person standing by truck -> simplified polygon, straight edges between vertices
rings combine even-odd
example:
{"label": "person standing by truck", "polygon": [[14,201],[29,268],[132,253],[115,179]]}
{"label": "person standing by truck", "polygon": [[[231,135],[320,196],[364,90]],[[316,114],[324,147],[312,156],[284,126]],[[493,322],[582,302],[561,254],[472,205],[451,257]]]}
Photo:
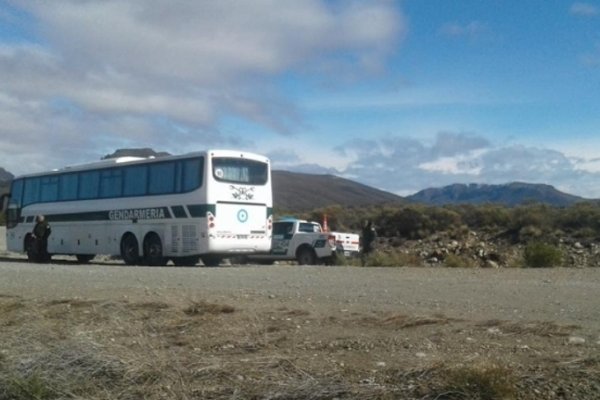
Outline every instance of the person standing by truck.
{"label": "person standing by truck", "polygon": [[363,227],[361,236],[362,244],[362,254],[361,256],[363,267],[366,263],[366,259],[373,250],[373,245],[377,235],[375,228],[371,220],[367,220]]}

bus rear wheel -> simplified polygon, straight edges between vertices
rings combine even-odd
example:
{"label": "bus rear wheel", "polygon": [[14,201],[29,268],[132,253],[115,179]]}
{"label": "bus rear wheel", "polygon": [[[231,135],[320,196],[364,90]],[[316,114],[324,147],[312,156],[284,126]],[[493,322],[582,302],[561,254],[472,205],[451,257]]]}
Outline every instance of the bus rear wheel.
{"label": "bus rear wheel", "polygon": [[144,251],[144,260],[147,265],[152,266],[165,266],[168,260],[163,257],[163,248],[162,243],[160,238],[157,234],[151,233],[145,238],[143,247]]}
{"label": "bus rear wheel", "polygon": [[120,248],[121,252],[121,256],[124,261],[126,265],[134,265],[138,264],[139,260],[139,248],[137,240],[134,235],[129,233],[122,238]]}

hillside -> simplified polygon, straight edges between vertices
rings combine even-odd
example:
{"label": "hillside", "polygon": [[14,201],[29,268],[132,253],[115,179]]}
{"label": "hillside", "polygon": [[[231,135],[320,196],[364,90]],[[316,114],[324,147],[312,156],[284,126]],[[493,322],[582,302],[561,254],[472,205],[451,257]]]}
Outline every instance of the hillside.
{"label": "hillside", "polygon": [[332,205],[357,206],[402,202],[403,198],[394,194],[376,189],[350,180],[331,175],[318,175],[276,170],[272,172],[274,207],[280,210],[293,211],[307,211]]}
{"label": "hillside", "polygon": [[492,203],[513,206],[529,202],[543,203],[555,206],[567,206],[585,200],[580,197],[561,192],[552,186],[543,184],[533,184],[516,182],[500,185],[472,184],[455,184],[439,188],[429,188],[407,197],[409,201],[433,205],[464,204],[477,204]]}

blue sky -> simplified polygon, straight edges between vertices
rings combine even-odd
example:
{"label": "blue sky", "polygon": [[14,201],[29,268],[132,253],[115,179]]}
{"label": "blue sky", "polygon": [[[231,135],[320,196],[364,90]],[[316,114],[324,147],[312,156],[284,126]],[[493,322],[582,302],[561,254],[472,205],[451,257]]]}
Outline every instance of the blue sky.
{"label": "blue sky", "polygon": [[16,174],[93,161],[122,147],[149,147],[178,154],[208,148],[238,148],[270,155],[274,168],[317,173],[332,173],[402,195],[430,187],[458,183],[501,183],[520,181],[551,184],[566,192],[600,199],[600,1],[424,0],[387,1],[295,0],[225,0],[210,2],[124,0],[120,1],[0,1],[0,166]]}

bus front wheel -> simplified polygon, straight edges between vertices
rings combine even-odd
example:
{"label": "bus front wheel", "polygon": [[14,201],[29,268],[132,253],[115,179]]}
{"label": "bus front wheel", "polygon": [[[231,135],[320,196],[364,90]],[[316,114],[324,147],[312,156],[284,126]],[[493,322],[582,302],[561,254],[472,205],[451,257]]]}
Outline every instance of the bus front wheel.
{"label": "bus front wheel", "polygon": [[127,234],[122,238],[121,245],[121,256],[124,261],[126,265],[136,265],[139,261],[139,248],[137,240],[133,234]]}
{"label": "bus front wheel", "polygon": [[163,257],[163,250],[162,243],[160,238],[157,234],[151,233],[146,238],[144,241],[144,260],[148,265],[153,266],[162,266],[166,265],[167,259]]}

